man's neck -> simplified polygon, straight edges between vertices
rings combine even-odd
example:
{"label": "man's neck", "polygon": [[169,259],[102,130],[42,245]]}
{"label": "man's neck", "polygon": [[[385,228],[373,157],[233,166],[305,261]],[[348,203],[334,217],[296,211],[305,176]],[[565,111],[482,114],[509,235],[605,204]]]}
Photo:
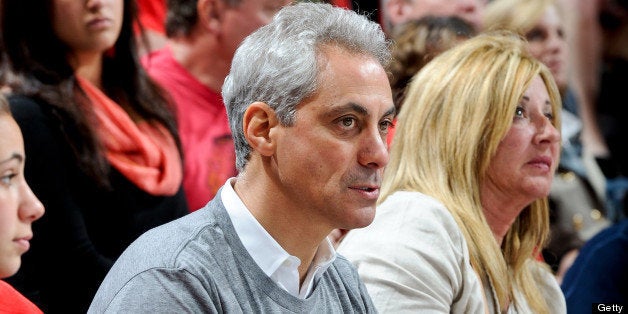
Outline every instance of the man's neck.
{"label": "man's neck", "polygon": [[301,261],[299,268],[300,283],[302,283],[318,249],[320,244],[331,231],[319,228],[320,224],[305,215],[307,209],[302,206],[295,205],[283,198],[281,193],[271,181],[258,177],[248,179],[246,173],[241,173],[236,181],[234,189],[249,211],[268,233],[291,255],[298,257]]}
{"label": "man's neck", "polygon": [[195,78],[204,85],[216,92],[220,92],[224,81],[229,71],[231,60],[224,60],[220,52],[216,51],[220,47],[216,47],[216,43],[206,39],[202,39],[192,35],[184,38],[171,39],[167,42],[172,52],[173,58]]}

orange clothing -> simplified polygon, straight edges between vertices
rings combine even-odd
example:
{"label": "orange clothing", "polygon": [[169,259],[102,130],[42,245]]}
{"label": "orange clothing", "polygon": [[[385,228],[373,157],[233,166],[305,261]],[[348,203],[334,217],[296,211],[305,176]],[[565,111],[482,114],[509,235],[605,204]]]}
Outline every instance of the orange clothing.
{"label": "orange clothing", "polygon": [[174,139],[167,129],[160,124],[155,124],[144,121],[134,122],[131,118],[120,106],[87,80],[77,76],[77,81],[92,103],[98,121],[97,132],[104,144],[108,161],[129,180],[145,191],[153,195],[165,195],[170,196],[176,194],[182,184],[182,162]]}
{"label": "orange clothing", "polygon": [[4,281],[0,280],[0,314],[36,314],[43,313],[38,307],[25,297],[16,290],[10,285]]}

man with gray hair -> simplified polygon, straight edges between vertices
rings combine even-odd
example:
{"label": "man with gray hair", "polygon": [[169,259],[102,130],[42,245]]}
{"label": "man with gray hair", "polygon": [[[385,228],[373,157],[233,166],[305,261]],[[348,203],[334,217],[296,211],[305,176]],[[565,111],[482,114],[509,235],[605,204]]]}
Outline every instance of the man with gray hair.
{"label": "man with gray hair", "polygon": [[132,244],[117,261],[103,282],[90,307],[89,313],[185,312],[198,313],[235,312],[364,313],[375,312],[372,302],[353,265],[335,251],[327,236],[333,229],[351,229],[365,227],[373,221],[383,170],[389,160],[386,136],[396,113],[385,69],[390,60],[389,45],[379,25],[352,11],[321,3],[304,2],[282,8],[272,22],[248,36],[237,50],[222,90],[235,146],[238,176],[227,181],[208,205],[180,219],[148,231]]}

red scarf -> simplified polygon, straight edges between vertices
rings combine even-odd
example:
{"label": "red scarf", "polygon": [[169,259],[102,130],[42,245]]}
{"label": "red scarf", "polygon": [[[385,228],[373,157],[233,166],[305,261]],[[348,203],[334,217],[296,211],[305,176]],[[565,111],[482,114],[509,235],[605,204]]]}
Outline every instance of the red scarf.
{"label": "red scarf", "polygon": [[134,122],[122,108],[99,89],[87,80],[77,76],[77,81],[91,102],[98,121],[97,129],[96,131],[106,150],[106,157],[111,164],[127,178],[141,189],[153,195],[173,195],[179,190],[182,180],[182,168],[180,156],[175,142],[172,136],[162,124],[151,124],[145,121]]}

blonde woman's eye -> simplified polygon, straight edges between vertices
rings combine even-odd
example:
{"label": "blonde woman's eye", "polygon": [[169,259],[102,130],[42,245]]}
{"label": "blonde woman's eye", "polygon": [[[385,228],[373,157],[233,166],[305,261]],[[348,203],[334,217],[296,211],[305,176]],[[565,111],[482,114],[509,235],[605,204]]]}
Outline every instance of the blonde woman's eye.
{"label": "blonde woman's eye", "polygon": [[551,113],[546,113],[545,115],[549,120],[553,121],[554,119],[554,114],[550,112]]}
{"label": "blonde woman's eye", "polygon": [[518,106],[515,111],[515,117],[523,117],[525,112],[526,111],[522,108],[524,107]]}

